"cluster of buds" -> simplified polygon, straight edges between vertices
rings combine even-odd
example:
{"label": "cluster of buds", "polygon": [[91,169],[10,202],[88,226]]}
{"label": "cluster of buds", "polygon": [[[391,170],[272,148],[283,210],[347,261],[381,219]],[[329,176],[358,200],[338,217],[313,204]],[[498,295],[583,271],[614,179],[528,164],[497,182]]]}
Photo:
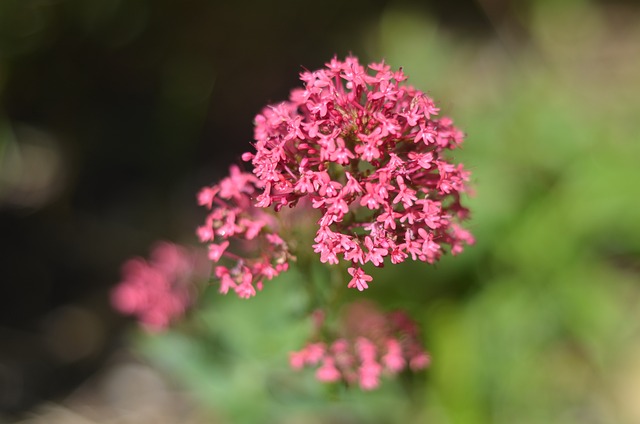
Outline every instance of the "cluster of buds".
{"label": "cluster of buds", "polygon": [[[219,291],[225,295],[231,289],[241,298],[248,298],[256,295],[256,289],[261,290],[265,279],[271,279],[287,269],[292,258],[287,243],[277,234],[278,222],[274,216],[253,205],[253,199],[258,195],[259,180],[250,173],[243,172],[236,166],[231,166],[230,175],[215,185],[203,188],[198,195],[198,203],[211,211],[206,218],[205,223],[197,229],[197,234],[201,242],[208,243],[209,257],[214,263],[221,263],[214,269],[214,274],[220,281]],[[237,248],[238,252],[234,253],[231,248]],[[222,265],[227,261],[231,265]]]}
{"label": "cluster of buds", "polygon": [[244,153],[243,160],[252,162],[260,191],[255,205],[264,208],[273,206],[277,212],[285,206],[294,207],[303,199],[321,213],[313,246],[323,263],[337,264],[342,260],[349,263],[350,287],[365,290],[372,279],[361,267],[368,262],[381,267],[387,260],[396,265],[409,258],[432,263],[439,259],[446,245],[453,254],[460,253],[464,244],[473,244],[473,236],[456,224],[467,217],[469,211],[459,202],[470,174],[461,166],[450,163],[443,155],[444,151],[457,148],[463,142],[463,135],[447,117],[436,118],[439,110],[425,93],[401,83],[407,79],[402,70],[394,71],[384,63],[374,63],[365,68],[352,56],[343,62],[333,58],[322,70],[300,74],[305,87],[292,90],[288,101],[266,107],[255,119],[255,153]]}
{"label": "cluster of buds", "polygon": [[418,337],[417,325],[402,311],[384,314],[371,304],[366,302],[357,302],[349,306],[340,328],[342,336],[330,343],[318,342],[309,343],[302,350],[290,353],[290,364],[293,369],[299,370],[306,366],[318,366],[315,373],[317,380],[328,383],[341,381],[349,385],[358,384],[364,391],[377,388],[383,375],[394,375],[408,368],[415,372],[429,366],[430,358],[423,349]]}
{"label": "cluster of buds", "polygon": [[194,299],[197,289],[197,282],[205,278],[209,268],[198,253],[169,242],[160,242],[153,247],[149,261],[142,258],[134,258],[127,261],[122,268],[122,280],[111,292],[112,303],[117,310],[124,314],[136,316],[143,326],[152,331],[160,330],[168,326],[170,322],[183,314]]}

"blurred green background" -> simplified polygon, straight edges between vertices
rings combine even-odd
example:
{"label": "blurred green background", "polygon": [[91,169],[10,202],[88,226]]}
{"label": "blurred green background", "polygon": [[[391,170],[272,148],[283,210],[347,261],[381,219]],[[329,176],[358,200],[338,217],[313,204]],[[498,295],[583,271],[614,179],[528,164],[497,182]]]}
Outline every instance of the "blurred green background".
{"label": "blurred green background", "polygon": [[[193,1],[2,0],[0,4],[0,294],[0,420],[39,422],[76,422],[371,423],[640,423],[640,10],[634,2],[462,0],[451,2],[360,1],[315,4]],[[463,149],[453,153],[472,173],[475,195],[469,199],[477,245],[432,267],[419,263],[381,269],[371,290],[347,296],[372,298],[387,308],[404,307],[419,321],[433,362],[428,371],[386,382],[375,392],[329,390],[314,381],[311,373],[289,371],[286,352],[301,347],[309,330],[299,272],[293,269],[249,302],[209,292],[189,319],[163,335],[146,336],[108,309],[108,289],[118,281],[120,262],[132,255],[146,255],[151,242],[161,238],[195,245],[194,229],[204,216],[193,201],[200,186],[216,181],[250,144],[253,117],[264,104],[285,99],[301,68],[315,69],[335,55],[352,53],[365,63],[383,58],[394,67],[403,67],[411,84],[429,93],[467,135]],[[126,403],[112,392],[141,382],[164,387],[171,397],[145,395],[150,410],[131,416],[137,402]]]}

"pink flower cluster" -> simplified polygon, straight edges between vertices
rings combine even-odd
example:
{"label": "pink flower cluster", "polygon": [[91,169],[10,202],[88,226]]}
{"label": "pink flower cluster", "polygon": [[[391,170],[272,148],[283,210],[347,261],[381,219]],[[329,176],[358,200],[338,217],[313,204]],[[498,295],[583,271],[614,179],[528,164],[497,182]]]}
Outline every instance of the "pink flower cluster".
{"label": "pink flower cluster", "polygon": [[377,388],[383,375],[394,375],[408,368],[414,372],[429,366],[430,359],[419,343],[416,324],[405,313],[400,311],[384,315],[369,303],[359,302],[350,306],[343,328],[344,335],[328,345],[322,342],[309,343],[300,351],[290,353],[290,364],[293,369],[299,370],[306,366],[318,366],[315,373],[317,380],[327,383],[341,381],[351,385],[357,383],[364,391]]}
{"label": "pink flower cluster", "polygon": [[[271,279],[287,269],[292,258],[287,244],[277,233],[279,228],[276,218],[253,205],[253,200],[259,192],[259,181],[253,174],[243,172],[236,166],[231,166],[230,175],[215,185],[203,188],[198,195],[198,203],[211,211],[207,217],[204,224],[197,229],[197,234],[201,242],[209,243],[209,258],[216,264],[223,259],[231,265],[217,265],[213,273],[220,281],[219,291],[224,294],[233,289],[240,298],[248,298],[256,295],[256,288],[261,291],[264,279]],[[238,253],[232,253],[231,247],[237,248]]]}
{"label": "pink flower cluster", "polygon": [[204,278],[206,274],[204,263],[197,254],[175,244],[167,242],[160,242],[153,247],[149,262],[142,258],[134,258],[127,261],[122,268],[122,281],[112,290],[111,297],[113,307],[124,314],[136,316],[142,325],[148,329],[154,331],[160,330],[168,326],[171,321],[183,315],[186,309],[193,300],[198,281]]}
{"label": "pink flower cluster", "polygon": [[350,263],[348,287],[365,290],[372,279],[361,267],[367,263],[382,267],[386,260],[397,265],[408,258],[433,263],[439,259],[446,245],[454,255],[462,251],[463,245],[475,242],[470,233],[455,223],[467,218],[468,210],[459,202],[470,174],[463,167],[449,162],[442,153],[461,145],[464,136],[447,117],[437,118],[439,110],[430,97],[413,87],[401,84],[407,78],[401,70],[393,71],[383,62],[363,67],[355,57],[347,57],[345,61],[331,60],[324,69],[300,74],[305,87],[292,90],[289,101],[266,107],[255,119],[255,154],[245,153],[242,159],[252,162],[259,190],[256,206],[265,208],[274,205],[276,212],[285,206],[293,207],[302,199],[310,200],[311,206],[321,212],[313,248],[323,263],[336,264],[343,260]]}

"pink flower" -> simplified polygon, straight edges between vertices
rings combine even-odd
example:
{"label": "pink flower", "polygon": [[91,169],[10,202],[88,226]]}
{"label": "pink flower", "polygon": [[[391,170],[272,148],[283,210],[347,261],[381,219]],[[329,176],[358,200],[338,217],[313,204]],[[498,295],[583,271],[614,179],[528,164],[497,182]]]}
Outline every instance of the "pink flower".
{"label": "pink flower", "polygon": [[424,352],[418,352],[417,354],[410,359],[410,368],[415,371],[426,368],[430,363],[430,357]]}
{"label": "pink flower", "polygon": [[204,187],[198,194],[198,204],[202,206],[206,206],[211,209],[212,202],[216,195],[218,190],[217,189],[213,189],[209,187]]}
{"label": "pink flower", "polygon": [[361,291],[362,291],[368,288],[368,284],[367,283],[371,281],[372,277],[364,273],[362,269],[358,267],[357,268],[351,267],[347,270],[352,277],[352,278],[348,285],[349,289],[354,287]]}
{"label": "pink flower", "polygon": [[318,363],[322,358],[326,350],[324,343],[314,343],[308,345],[305,350],[306,354],[305,362],[312,365]]}
{"label": "pink flower", "polygon": [[386,368],[395,373],[400,371],[404,368],[406,364],[406,360],[403,356],[401,346],[397,340],[393,339],[389,339],[386,343],[387,353],[382,357],[382,362]]}
{"label": "pink flower", "polygon": [[216,267],[214,275],[220,279],[220,286],[219,291],[222,295],[228,293],[229,289],[235,290],[237,286],[236,282],[234,280],[231,276],[229,270],[225,267],[219,266]]}
{"label": "pink flower", "polygon": [[366,361],[362,363],[359,369],[359,381],[360,387],[364,390],[371,390],[376,388],[380,385],[379,379],[382,369],[379,363],[375,361]]}
{"label": "pink flower", "polygon": [[374,343],[373,343],[366,337],[361,336],[356,339],[355,347],[359,358],[362,362],[376,362],[377,349]]}
{"label": "pink flower", "polygon": [[111,299],[114,308],[124,314],[136,316],[142,325],[152,331],[158,331],[168,326],[170,322],[182,315],[193,300],[197,283],[204,278],[205,270],[198,254],[175,244],[166,242],[159,242],[153,247],[150,261],[139,258],[131,259],[125,263],[122,269],[122,281],[112,290]]}
{"label": "pink flower", "polygon": [[224,252],[229,245],[229,241],[227,240],[218,245],[213,243],[209,243],[209,259],[210,259],[214,262],[218,262]]}
{"label": "pink flower", "polygon": [[289,362],[291,367],[295,370],[299,370],[303,368],[305,364],[305,358],[306,356],[304,351],[299,351],[301,352],[290,352],[289,357]]}
{"label": "pink flower", "polygon": [[320,364],[315,373],[316,378],[322,382],[342,381],[348,384],[358,384],[362,390],[371,390],[378,387],[383,376],[389,377],[404,371],[409,363],[409,370],[414,372],[429,366],[429,356],[424,352],[417,333],[417,326],[404,312],[382,313],[373,303],[360,301],[347,306],[345,314],[340,321],[342,335],[329,344],[328,349],[323,342],[308,343],[300,352],[291,352],[289,356],[290,364],[293,369],[299,370],[306,366],[315,366]]}
{"label": "pink flower", "polygon": [[[344,261],[351,262],[349,286],[362,291],[372,279],[355,265],[371,262],[375,266],[383,266],[386,258],[396,265],[408,258],[433,263],[446,251],[456,254],[474,239],[457,224],[468,216],[468,210],[461,205],[460,197],[465,192],[469,174],[461,165],[448,162],[445,152],[460,146],[464,136],[447,117],[437,118],[439,110],[426,94],[402,83],[407,79],[402,70],[394,71],[385,63],[372,63],[365,69],[354,56],[343,61],[333,58],[324,69],[300,74],[303,86],[292,91],[288,101],[266,107],[256,116],[254,134],[256,152],[242,155],[253,164],[256,207],[273,207],[277,212],[285,206],[297,206],[304,199],[320,212],[314,247],[322,262],[334,264]],[[202,192],[200,203],[211,203],[212,193]],[[353,246],[364,246],[367,239],[367,252],[362,252]],[[210,233],[199,231],[201,239],[207,239]],[[230,190],[221,185],[220,192],[224,195]],[[348,237],[349,243],[341,243],[340,236]]]}
{"label": "pink flower", "polygon": [[[274,217],[251,204],[253,198],[258,198],[260,182],[253,174],[243,172],[236,166],[232,166],[229,175],[218,184],[200,191],[199,202],[210,210],[204,224],[197,229],[197,234],[200,240],[208,243],[209,260],[221,264],[216,267],[215,275],[220,281],[219,293],[226,294],[231,289],[240,297],[245,299],[255,296],[257,290],[262,290],[264,279],[271,279],[288,268],[288,261],[293,258],[289,252],[287,243],[276,233],[278,226]],[[245,249],[238,251],[229,251],[232,240],[236,242]],[[266,190],[261,193],[264,199],[269,198],[270,191]]]}
{"label": "pink flower", "polygon": [[316,373],[316,377],[319,381],[326,382],[333,382],[338,381],[341,377],[341,375],[334,363],[334,359],[331,357],[324,357],[323,363],[321,367],[317,369]]}
{"label": "pink flower", "polygon": [[456,240],[452,246],[451,252],[454,255],[461,253],[463,249],[462,242],[472,246],[475,242],[475,240],[471,233],[455,224],[453,224],[452,229],[456,236]]}
{"label": "pink flower", "polygon": [[[241,158],[253,166],[252,174],[231,166],[229,175],[218,183],[201,189],[197,202],[208,210],[204,223],[195,231],[200,241],[208,245],[209,259],[217,264],[215,271],[221,293],[235,292],[240,298],[250,298],[263,288],[264,282],[287,270],[295,257],[290,251],[290,245],[302,250],[310,247],[322,263],[333,265],[345,263],[350,279],[346,287],[364,291],[373,278],[364,271],[365,266],[378,267],[411,259],[433,264],[445,253],[457,254],[474,242],[473,235],[460,225],[469,215],[469,210],[461,204],[471,175],[461,164],[451,162],[449,152],[461,146],[464,135],[449,118],[438,116],[440,112],[432,99],[423,92],[405,84],[407,78],[401,69],[395,71],[384,62],[362,66],[356,57],[350,56],[341,61],[334,57],[322,70],[300,72],[302,86],[292,90],[288,100],[266,106],[255,118],[253,152],[245,152]],[[406,370],[418,370],[429,365],[429,357],[423,349],[412,321],[402,314],[386,314],[365,306],[355,319],[345,319],[344,328],[335,331],[336,340],[332,343],[322,327],[324,320],[316,325],[315,342],[290,355],[290,365],[297,370],[309,365],[316,368],[316,377],[323,382],[343,381],[368,390],[378,387],[382,378]],[[123,309],[133,310],[147,301],[145,293],[123,290],[119,297]],[[306,229],[288,214],[294,210],[303,210],[296,216],[316,232],[312,242],[305,243]],[[161,323],[166,316],[150,313],[147,321]],[[180,303],[167,298],[163,308],[179,308]],[[317,212],[308,219],[309,209]]]}

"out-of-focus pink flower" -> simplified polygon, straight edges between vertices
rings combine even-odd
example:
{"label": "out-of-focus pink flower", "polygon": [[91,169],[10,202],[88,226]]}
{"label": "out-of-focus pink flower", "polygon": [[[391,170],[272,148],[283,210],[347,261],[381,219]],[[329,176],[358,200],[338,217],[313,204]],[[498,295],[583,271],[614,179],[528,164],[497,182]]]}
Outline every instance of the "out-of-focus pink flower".
{"label": "out-of-focus pink flower", "polygon": [[382,362],[386,368],[393,372],[398,372],[402,370],[406,366],[406,361],[403,355],[401,346],[398,340],[394,339],[389,339],[386,343],[386,352],[382,358]]}
{"label": "out-of-focus pink flower", "polygon": [[426,368],[430,364],[431,358],[424,352],[417,352],[410,360],[409,364],[411,369],[415,371]]}
{"label": "out-of-focus pink flower", "polygon": [[290,366],[297,371],[307,366],[321,364],[316,371],[316,378],[323,382],[343,381],[348,384],[358,384],[362,390],[371,390],[379,387],[382,376],[392,376],[406,369],[408,363],[410,371],[417,371],[429,366],[429,356],[424,350],[417,334],[417,326],[404,312],[400,311],[385,314],[370,302],[359,301],[349,305],[341,321],[339,330],[342,335],[327,346],[321,342],[309,343],[300,351],[290,353]]}
{"label": "out-of-focus pink flower", "polygon": [[316,377],[319,381],[326,382],[335,382],[340,380],[341,376],[340,371],[336,368],[333,357],[328,356],[323,359],[322,366],[317,369],[316,373]]}
{"label": "out-of-focus pink flower", "polygon": [[359,381],[360,387],[364,390],[372,390],[378,387],[380,383],[379,379],[382,370],[382,366],[374,360],[370,361],[364,361],[360,367],[358,371]]}
{"label": "out-of-focus pink flower", "polygon": [[112,290],[111,297],[113,307],[124,314],[136,316],[142,325],[148,329],[154,331],[160,330],[169,325],[171,321],[182,315],[193,300],[197,286],[205,277],[207,271],[200,254],[169,242],[160,242],[153,247],[149,261],[141,258],[131,259],[124,264],[122,270],[122,281]]}
{"label": "out-of-focus pink flower", "polygon": [[306,352],[302,351],[298,352],[290,352],[289,357],[289,363],[291,367],[295,370],[299,370],[303,368],[305,364],[306,354]]}
{"label": "out-of-focus pink flower", "polygon": [[[352,263],[349,272],[353,277],[347,286],[363,291],[371,280],[359,266],[369,262],[381,267],[386,259],[395,264],[409,258],[432,263],[438,260],[448,245],[451,253],[458,254],[465,244],[474,243],[471,235],[455,223],[467,217],[469,211],[460,204],[460,195],[465,192],[469,174],[463,167],[449,162],[445,152],[460,146],[464,135],[447,117],[437,118],[439,110],[425,93],[401,83],[407,79],[402,70],[394,71],[383,62],[363,67],[354,56],[343,61],[333,58],[323,70],[301,72],[300,78],[305,86],[292,91],[288,101],[266,107],[255,119],[255,153],[245,153],[242,158],[253,163],[255,180],[236,172],[232,176],[234,184],[222,183],[218,189],[203,190],[199,197],[200,203],[209,206],[215,197],[237,195],[250,183],[256,187],[255,202],[258,207],[273,206],[277,212],[286,206],[296,206],[303,198],[321,213],[313,247],[323,263],[338,264],[341,260]],[[212,239],[208,227],[198,231],[204,242]],[[242,233],[237,227],[230,227],[231,231]]]}

